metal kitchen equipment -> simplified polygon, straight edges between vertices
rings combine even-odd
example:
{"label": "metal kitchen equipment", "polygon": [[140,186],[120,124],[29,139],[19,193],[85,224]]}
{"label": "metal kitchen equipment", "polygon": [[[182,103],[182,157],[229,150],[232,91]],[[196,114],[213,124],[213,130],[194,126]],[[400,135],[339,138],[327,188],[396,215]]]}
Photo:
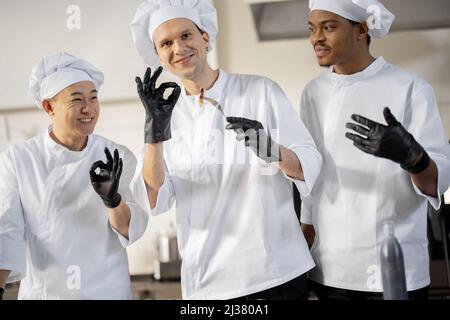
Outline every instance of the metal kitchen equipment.
{"label": "metal kitchen equipment", "polygon": [[180,279],[181,264],[181,260],[178,249],[176,233],[173,227],[169,229],[165,228],[161,229],[157,240],[158,254],[158,258],[154,262],[154,278],[158,280],[175,280]]}

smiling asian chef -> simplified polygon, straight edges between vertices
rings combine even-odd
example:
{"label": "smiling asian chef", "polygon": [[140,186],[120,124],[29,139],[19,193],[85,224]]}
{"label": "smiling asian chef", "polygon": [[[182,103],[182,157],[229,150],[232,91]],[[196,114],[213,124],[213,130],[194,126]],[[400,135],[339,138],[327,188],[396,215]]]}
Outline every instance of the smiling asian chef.
{"label": "smiling asian chef", "polygon": [[2,293],[6,283],[20,281],[19,299],[127,299],[132,298],[127,258],[125,247],[137,240],[147,228],[148,216],[134,200],[129,185],[135,170],[136,160],[128,149],[93,133],[100,112],[97,92],[103,81],[103,74],[94,66],[65,52],[44,57],[33,69],[30,80],[30,92],[39,107],[49,115],[51,124],[46,131],[22,143],[10,147],[0,155],[0,285]]}

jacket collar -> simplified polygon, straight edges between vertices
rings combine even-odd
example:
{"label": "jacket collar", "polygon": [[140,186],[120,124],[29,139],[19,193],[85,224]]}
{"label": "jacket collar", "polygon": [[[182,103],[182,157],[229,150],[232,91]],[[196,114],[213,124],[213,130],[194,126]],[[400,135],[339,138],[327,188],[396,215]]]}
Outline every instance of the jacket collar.
{"label": "jacket collar", "polygon": [[[204,96],[215,100],[221,103],[222,94],[224,90],[225,85],[229,76],[228,73],[224,72],[223,70],[219,69],[219,75],[217,79],[214,83],[212,87],[204,92]],[[184,86],[182,86],[182,96],[189,101],[189,100],[197,102],[199,95],[195,96],[186,94],[186,90]]]}
{"label": "jacket collar", "polygon": [[72,151],[64,146],[57,143],[51,138],[50,133],[53,127],[50,125],[44,134],[44,138],[45,144],[47,148],[50,152],[55,154],[59,156],[63,156],[70,160],[74,160],[79,159],[85,156],[91,147],[93,143],[93,135],[89,136],[86,147],[81,151]]}
{"label": "jacket collar", "polygon": [[371,77],[377,73],[387,64],[383,57],[381,56],[374,61],[365,69],[359,72],[352,74],[348,75],[336,74],[334,71],[334,67],[330,68],[330,72],[329,75],[333,81],[339,84],[344,85],[350,85],[356,82],[362,81]]}

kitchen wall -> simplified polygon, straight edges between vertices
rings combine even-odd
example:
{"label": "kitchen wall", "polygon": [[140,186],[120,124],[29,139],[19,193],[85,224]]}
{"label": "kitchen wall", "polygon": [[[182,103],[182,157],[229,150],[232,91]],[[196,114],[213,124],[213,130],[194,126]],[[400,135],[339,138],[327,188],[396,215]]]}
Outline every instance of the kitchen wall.
{"label": "kitchen wall", "polygon": [[[130,28],[130,24],[138,5],[145,0],[100,0],[96,1],[84,0],[61,0],[57,1],[49,0],[36,1],[22,0],[1,0],[0,5],[0,38],[4,44],[0,53],[0,153],[9,146],[27,139],[45,130],[50,122],[49,116],[37,108],[27,94],[30,71],[42,56],[63,50],[88,60],[105,73],[105,82],[98,95],[101,105],[101,116],[95,132],[126,146],[138,157],[143,147],[144,110],[139,101],[136,92],[135,76],[144,74],[146,67],[134,48]],[[128,248],[130,271],[132,275],[153,273],[153,261],[157,256],[156,239],[161,228],[167,228],[175,225],[175,209],[167,214],[151,218],[146,232],[142,238]],[[217,53],[214,49],[209,55],[210,65],[217,66]],[[160,81],[176,81],[169,74],[163,72]]]}
{"label": "kitchen wall", "polygon": [[[315,55],[308,39],[283,40],[264,42],[258,42],[256,31],[254,27],[250,9],[245,0],[214,0],[219,12],[220,30],[218,40],[219,61],[222,68],[231,72],[257,74],[265,75],[278,82],[285,91],[297,110],[299,106],[300,95],[305,85],[315,77],[325,71],[316,64]],[[435,89],[446,132],[450,132],[450,29],[435,29],[422,31],[394,32],[382,39],[373,39],[371,46],[372,54],[376,57],[382,55],[386,60],[422,77],[429,81]],[[387,7],[390,2],[386,1]]]}
{"label": "kitchen wall", "polygon": [[[68,15],[66,11],[73,1],[62,0],[57,2],[49,0],[34,2],[22,0],[2,0],[0,4],[0,37],[7,46],[3,46],[0,55],[0,152],[10,145],[22,141],[44,130],[49,122],[48,116],[33,106],[32,102],[26,95],[27,81],[31,68],[42,55],[63,49],[86,58],[99,66],[105,73],[106,82],[100,93],[102,105],[101,117],[96,132],[127,146],[137,155],[141,152],[143,138],[142,133],[144,112],[136,96],[133,78],[145,70],[145,66],[133,49],[129,27],[129,23],[140,0],[102,0],[93,2],[86,0],[76,1],[80,8],[83,23],[81,30],[69,30],[65,27]],[[250,73],[268,76],[280,84],[297,110],[300,93],[307,82],[324,71],[316,65],[313,51],[307,39],[286,40],[266,42],[258,42],[249,7],[244,0],[214,0],[219,12],[220,31],[215,51],[211,56],[213,65],[218,64],[227,72]],[[374,56],[382,55],[389,61],[420,75],[430,82],[436,90],[441,114],[446,130],[450,133],[450,69],[449,65],[450,39],[450,29],[393,33],[382,40],[373,40],[372,49]],[[175,221],[174,210],[169,214],[151,218],[149,227],[143,238],[128,249],[131,274],[140,274],[153,272],[153,260],[156,256],[156,237],[159,228],[168,226]],[[171,79],[166,74],[163,79]]]}
{"label": "kitchen wall", "polygon": [[[120,144],[126,145],[135,155],[139,155],[143,146],[143,127],[144,111],[137,99],[114,102],[101,103],[101,115],[96,128],[96,133],[104,136]],[[25,140],[47,129],[50,120],[46,113],[36,108],[22,111],[0,111],[0,152],[4,150],[8,146]],[[153,272],[153,261],[157,255],[156,240],[159,228],[166,227],[175,222],[175,214],[173,209],[169,214],[163,215],[156,217],[151,217],[148,227],[144,236],[128,248],[129,262],[130,270],[131,274],[147,274]]]}

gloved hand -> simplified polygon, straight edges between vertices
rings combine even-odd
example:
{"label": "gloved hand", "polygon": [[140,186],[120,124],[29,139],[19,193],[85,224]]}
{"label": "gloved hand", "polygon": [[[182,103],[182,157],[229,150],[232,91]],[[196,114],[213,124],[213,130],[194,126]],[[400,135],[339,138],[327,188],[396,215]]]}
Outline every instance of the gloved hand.
{"label": "gloved hand", "polygon": [[226,125],[226,129],[234,130],[237,134],[236,138],[238,142],[245,139],[245,146],[250,147],[257,156],[268,163],[281,161],[280,146],[271,138],[270,134],[268,135],[260,122],[244,118],[234,117],[227,117],[228,124]]}
{"label": "gloved hand", "polygon": [[345,136],[353,141],[354,146],[367,153],[372,154],[378,157],[389,159],[400,164],[403,169],[415,174],[424,171],[428,166],[430,159],[427,153],[422,147],[414,138],[391,113],[389,108],[386,107],[383,112],[384,117],[388,126],[386,126],[368,119],[362,116],[353,114],[352,119],[363,126],[352,123],[347,123],[346,127],[361,135],[350,133],[346,133]]}
{"label": "gloved hand", "polygon": [[3,300],[4,288],[0,287],[0,300]]}
{"label": "gloved hand", "polygon": [[[119,153],[116,148],[114,152],[114,160],[108,148],[105,148],[105,152],[107,160],[106,165],[102,160],[97,161],[91,166],[90,175],[91,183],[94,189],[99,195],[108,208],[115,208],[121,203],[121,197],[118,191],[120,177],[122,172],[123,162],[121,158],[119,158]],[[98,167],[100,171],[98,175],[95,171]]]}
{"label": "gloved hand", "polygon": [[[153,76],[151,76],[151,69],[147,68],[143,81],[138,77],[136,77],[137,89],[140,99],[145,109],[146,114],[145,127],[145,143],[156,143],[165,141],[171,139],[171,130],[170,125],[172,112],[181,92],[181,88],[174,82],[163,83],[156,89],[156,82],[161,73],[164,68],[160,67],[154,72]],[[164,91],[169,88],[173,88],[171,95],[166,99],[164,99]]]}

